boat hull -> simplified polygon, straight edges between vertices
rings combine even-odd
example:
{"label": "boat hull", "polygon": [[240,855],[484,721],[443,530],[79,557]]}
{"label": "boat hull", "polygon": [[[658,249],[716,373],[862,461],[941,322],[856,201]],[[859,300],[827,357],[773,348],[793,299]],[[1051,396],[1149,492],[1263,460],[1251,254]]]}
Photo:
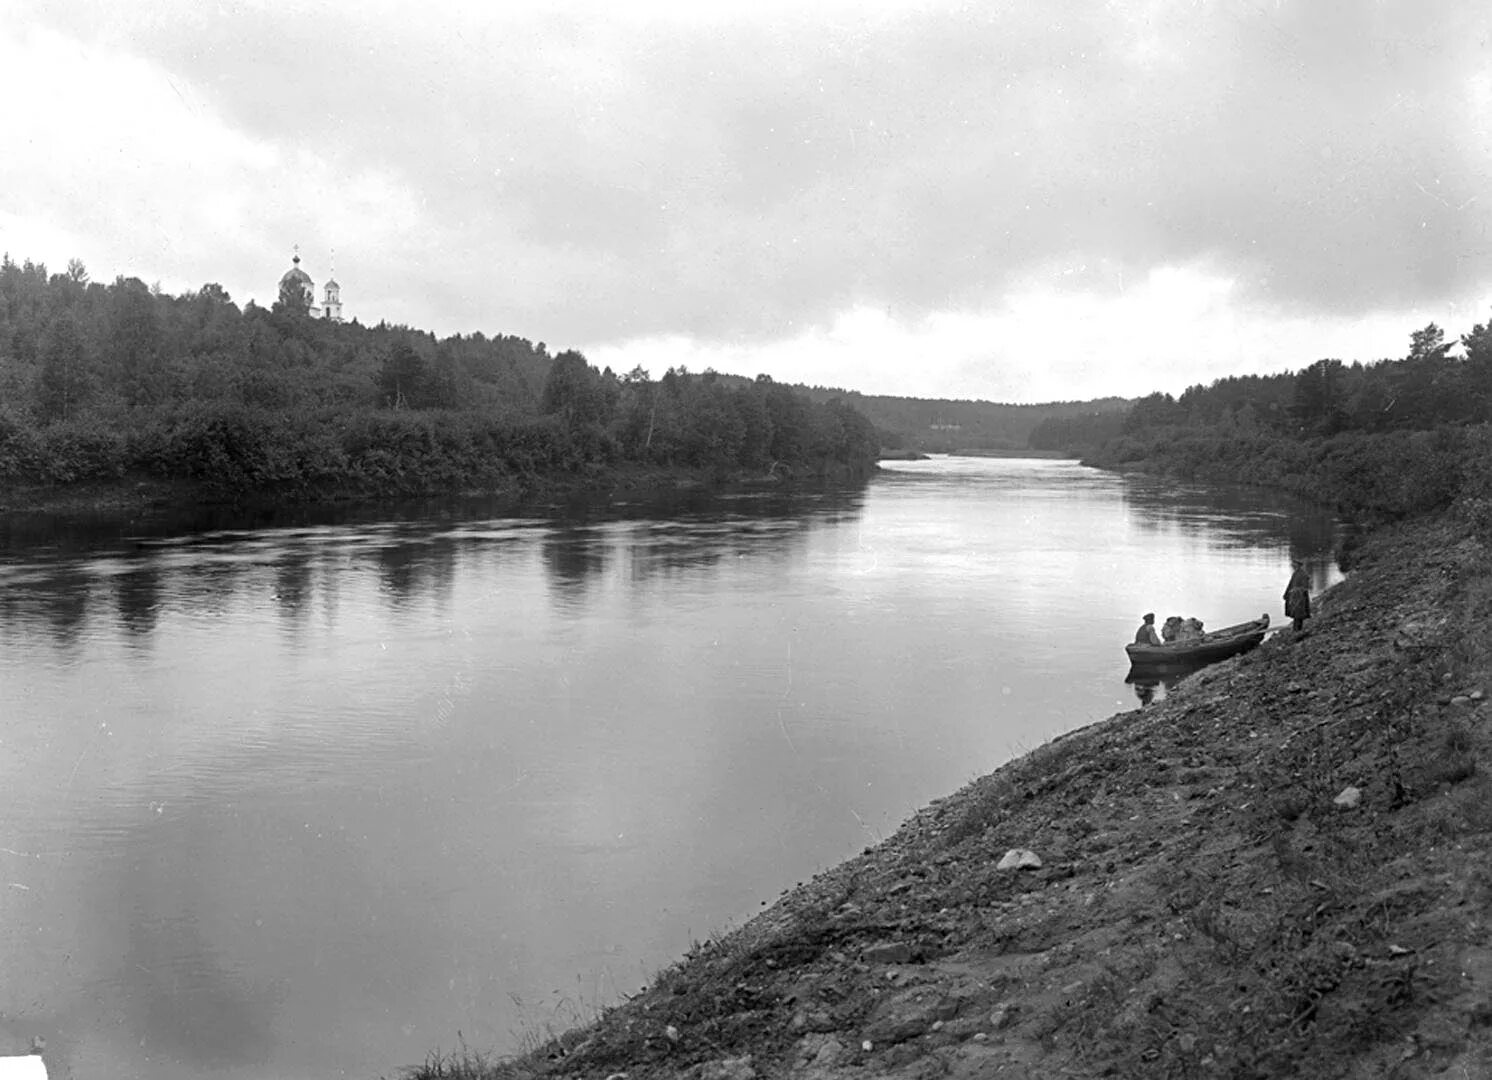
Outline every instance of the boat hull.
{"label": "boat hull", "polygon": [[1269,618],[1265,615],[1259,619],[1206,634],[1200,638],[1157,645],[1131,644],[1125,647],[1131,663],[1135,668],[1193,667],[1218,661],[1246,652],[1261,643],[1268,630]]}

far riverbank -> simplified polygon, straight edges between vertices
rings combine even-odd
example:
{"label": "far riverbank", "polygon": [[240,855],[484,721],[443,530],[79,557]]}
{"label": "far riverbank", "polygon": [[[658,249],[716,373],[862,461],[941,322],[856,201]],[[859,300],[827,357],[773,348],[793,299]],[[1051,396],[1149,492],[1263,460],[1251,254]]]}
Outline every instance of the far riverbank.
{"label": "far riverbank", "polygon": [[859,483],[866,479],[847,470],[796,479],[788,469],[769,473],[630,465],[591,469],[579,474],[556,474],[515,477],[503,484],[456,488],[438,492],[370,491],[366,489],[334,489],[286,493],[255,491],[236,493],[204,483],[143,478],[124,479],[114,483],[24,486],[11,489],[0,500],[0,517],[35,514],[87,514],[167,512],[207,507],[309,506],[366,503],[413,498],[496,498],[516,506],[565,499],[689,491],[776,490],[796,486]]}

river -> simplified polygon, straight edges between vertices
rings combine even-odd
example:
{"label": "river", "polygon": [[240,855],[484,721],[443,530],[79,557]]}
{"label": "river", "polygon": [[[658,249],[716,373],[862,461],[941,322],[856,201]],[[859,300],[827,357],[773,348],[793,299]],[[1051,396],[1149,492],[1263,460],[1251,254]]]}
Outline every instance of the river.
{"label": "river", "polygon": [[1336,578],[1330,516],[1266,492],[1179,487],[1048,460],[943,458],[890,464],[862,490],[681,497],[518,511],[480,502],[136,518],[13,518],[0,522],[0,1054],[45,1036],[54,1076],[140,1080],[391,1077],[435,1048],[517,1049],[618,999],[705,937],[739,924],[786,888],[886,837],[917,808],[1057,734],[1139,704],[1122,649],[1145,611],[1196,616],[1215,628],[1269,612],[1278,624],[1291,556],[1305,558],[1318,590]]}

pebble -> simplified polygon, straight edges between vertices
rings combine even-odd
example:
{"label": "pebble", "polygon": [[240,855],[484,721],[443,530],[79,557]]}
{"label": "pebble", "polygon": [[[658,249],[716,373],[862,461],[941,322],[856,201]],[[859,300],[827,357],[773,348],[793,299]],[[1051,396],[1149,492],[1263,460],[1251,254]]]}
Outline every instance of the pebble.
{"label": "pebble", "polygon": [[1333,801],[1334,805],[1341,809],[1353,809],[1360,805],[1362,796],[1361,790],[1354,786],[1347,786]]}

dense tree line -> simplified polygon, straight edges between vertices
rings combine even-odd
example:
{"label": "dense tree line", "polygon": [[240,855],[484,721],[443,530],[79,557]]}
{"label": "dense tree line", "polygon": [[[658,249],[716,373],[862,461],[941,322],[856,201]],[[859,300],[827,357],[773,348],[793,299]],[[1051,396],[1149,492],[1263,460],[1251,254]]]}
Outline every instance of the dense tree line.
{"label": "dense tree line", "polygon": [[1094,449],[1123,433],[1130,409],[1113,409],[1106,411],[1088,411],[1072,415],[1047,417],[1030,432],[1028,443],[1032,450],[1082,452]]}
{"label": "dense tree line", "polygon": [[457,335],[443,339],[405,326],[344,324],[309,317],[310,291],[289,281],[270,308],[238,304],[216,283],[177,297],[130,277],[101,285],[74,259],[63,273],[0,259],[0,480],[11,486],[117,482],[133,477],[191,481],[229,493],[324,495],[424,493],[513,487],[563,475],[591,475],[626,464],[732,474],[864,476],[873,466],[878,446],[871,423],[841,400],[815,402],[768,379],[726,381],[677,369],[654,381],[641,368],[622,376],[598,370],[573,350],[551,357],[546,345],[511,336]]}
{"label": "dense tree line", "polygon": [[1138,400],[1123,414],[1047,420],[1032,433],[1032,446],[1067,449],[1098,465],[1144,469],[1187,478],[1233,480],[1284,488],[1336,505],[1348,513],[1368,517],[1398,516],[1457,505],[1469,514],[1492,521],[1492,323],[1476,325],[1459,339],[1463,355],[1450,355],[1458,343],[1433,323],[1411,334],[1406,356],[1366,363],[1324,359],[1296,372],[1227,378],[1189,388],[1178,397],[1158,392]]}

